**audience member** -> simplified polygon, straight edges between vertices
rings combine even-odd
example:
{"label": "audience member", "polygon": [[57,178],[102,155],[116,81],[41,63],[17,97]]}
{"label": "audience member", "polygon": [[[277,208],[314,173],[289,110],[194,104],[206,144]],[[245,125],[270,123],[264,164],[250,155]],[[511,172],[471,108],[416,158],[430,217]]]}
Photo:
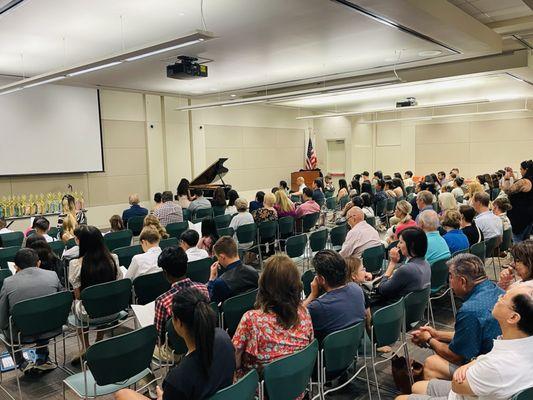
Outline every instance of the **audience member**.
{"label": "audience member", "polygon": [[371,183],[369,176],[369,172],[367,171],[363,171],[361,175],[362,179],[363,182],[361,183],[369,182],[367,183]]}
{"label": "audience member", "polygon": [[209,256],[208,252],[204,249],[201,249],[197,247],[200,238],[198,232],[192,229],[188,229],[180,235],[180,246],[185,252],[187,256],[189,262],[197,261],[198,260],[208,258]]}
{"label": "audience member", "polygon": [[288,185],[286,181],[283,180],[279,182],[279,188],[281,189],[288,195],[290,191]]}
{"label": "audience member", "polygon": [[451,192],[454,196],[457,202],[459,198],[463,199],[464,197],[464,192],[462,188],[462,187],[464,183],[464,179],[460,177],[457,177],[453,179],[453,188]]}
{"label": "audience member", "polygon": [[169,235],[166,230],[161,224],[158,218],[154,215],[147,215],[145,218],[143,223],[143,227],[153,226],[159,233],[161,240],[169,238]]}
{"label": "audience member", "polygon": [[518,243],[511,247],[510,252],[513,259],[512,263],[506,268],[501,271],[499,285],[502,289],[507,290],[523,283],[533,287],[533,239],[529,239]]}
{"label": "audience member", "polygon": [[501,237],[503,233],[503,224],[500,218],[492,213],[489,209],[490,198],[488,194],[484,192],[479,192],[474,195],[472,205],[478,215],[474,218],[476,225],[480,230],[486,240],[496,237]]}
{"label": "audience member", "polygon": [[194,192],[195,199],[191,202],[188,208],[189,211],[194,215],[198,210],[211,208],[211,202],[207,199],[204,197],[203,192],[201,189],[195,189]]}
{"label": "audience member", "polygon": [[155,202],[153,209],[152,207],[152,212],[153,212],[162,206],[162,194],[161,192],[157,192],[158,193],[155,193],[153,198],[154,204]]}
{"label": "audience member", "polygon": [[495,340],[491,351],[458,368],[454,373],[452,381],[434,380],[417,382],[413,387],[413,395],[397,397],[397,400],[408,400],[454,399],[465,398],[494,399],[500,400],[509,399],[519,392],[532,386],[530,372],[533,367],[533,292],[531,288],[525,287],[519,287],[511,290],[499,298],[492,310],[492,316],[498,322],[502,335]]}
{"label": "audience member", "polygon": [[511,223],[506,213],[511,210],[512,206],[508,198],[504,197],[498,197],[492,202],[493,209],[493,213],[501,219],[503,228],[504,231],[512,228]]}
{"label": "audience member", "polygon": [[268,221],[274,221],[278,219],[278,215],[276,210],[274,206],[276,201],[276,195],[270,193],[265,194],[262,207],[252,212],[252,215],[256,224],[260,224],[261,222]]}
{"label": "audience member", "polygon": [[207,285],[210,295],[212,301],[219,303],[229,298],[256,288],[258,284],[258,272],[253,267],[243,264],[239,257],[237,248],[237,244],[230,236],[223,236],[215,244],[213,248],[218,261],[212,263],[209,281]]}
{"label": "audience member", "polygon": [[224,189],[225,188],[219,187],[215,189],[213,197],[210,201],[212,207],[218,206],[219,207],[226,207],[226,197]]}
{"label": "audience member", "polygon": [[302,285],[299,272],[293,261],[285,255],[276,255],[271,257],[266,261],[260,278],[258,293],[254,310],[247,311],[243,316],[233,337],[232,341],[236,351],[236,366],[240,377],[252,369],[256,369],[261,375],[264,365],[302,349],[309,345],[313,339],[313,325],[308,311],[301,303]]}
{"label": "audience member", "polygon": [[50,222],[44,217],[36,217],[33,222],[32,227],[36,233],[33,234],[41,236],[48,242],[53,242],[55,239],[48,235],[48,231],[50,226]]}
{"label": "audience member", "polygon": [[461,226],[461,214],[458,210],[454,209],[449,209],[444,212],[441,223],[443,228],[447,233],[443,237],[447,244],[449,249],[450,253],[453,254],[458,251],[464,250],[468,250],[470,246],[469,241],[467,237],[460,228]]}
{"label": "audience member", "polygon": [[373,207],[372,206],[372,197],[369,193],[363,192],[360,197],[362,201],[362,209],[364,213],[366,218],[370,218],[375,216]]}
{"label": "audience member", "polygon": [[186,178],[182,178],[178,185],[177,190],[177,199],[178,205],[182,208],[189,208],[189,207],[191,203],[191,194],[189,188],[189,182]]}
{"label": "audience member", "polygon": [[349,195],[353,197],[358,195],[361,193],[361,189],[360,180],[358,177],[360,175],[356,174],[352,179],[351,183],[350,184],[350,190]]}
{"label": "audience member", "polygon": [[403,182],[405,187],[413,187],[415,186],[412,178],[413,176],[413,172],[409,170],[407,171],[405,171],[404,176]]}
{"label": "audience member", "polygon": [[416,199],[416,203],[418,212],[415,218],[415,222],[418,223],[421,214],[425,211],[429,210],[433,210],[433,205],[434,196],[430,191],[426,190],[422,190],[417,193]]}
{"label": "audience member", "polygon": [[336,200],[338,202],[345,196],[349,195],[349,189],[347,183],[345,179],[339,179],[339,188],[337,193]]}
{"label": "audience member", "polygon": [[374,172],[372,180],[373,185],[376,185],[378,181],[383,181],[384,179],[382,171],[378,170],[379,171]]}
{"label": "audience member", "polygon": [[110,231],[107,233],[112,232],[116,232],[121,231],[125,229],[125,226],[123,222],[121,217],[118,215],[114,215],[109,219],[110,227]]}
{"label": "audience member", "polygon": [[406,192],[404,187],[403,180],[400,178],[396,177],[392,179],[393,189],[394,193],[395,193],[397,198],[405,198],[406,196]]}
{"label": "audience member", "polygon": [[376,205],[378,202],[382,201],[386,201],[388,197],[385,191],[384,190],[385,184],[382,180],[378,180],[375,184],[374,204]]}
{"label": "audience member", "polygon": [[464,196],[464,200],[465,199],[469,200],[469,204],[472,205],[471,202],[473,198],[476,193],[484,193],[484,191],[483,187],[479,182],[475,181],[471,182],[467,185],[467,191]]}
{"label": "audience member", "polygon": [[298,196],[302,196],[304,187],[307,187],[305,183],[305,179],[301,176],[296,178],[296,184],[298,187],[298,191],[292,193],[293,195]]}
{"label": "audience member", "polygon": [[384,190],[388,198],[392,198],[396,199],[398,197],[396,192],[394,190],[394,185],[392,181],[393,180],[388,180],[384,181]]}
{"label": "audience member", "polygon": [[276,205],[275,203],[274,207],[277,213],[279,219],[280,218],[288,216],[295,217],[296,213],[296,209],[295,206],[289,198],[284,190],[279,190],[281,191],[276,192],[275,196],[276,200]]}
{"label": "audience member", "polygon": [[323,190],[323,186],[324,186],[323,182],[321,178],[318,178],[313,181],[313,190],[312,199],[320,205],[325,203],[325,196]]}
{"label": "audience member", "polygon": [[[204,400],[210,398],[219,390],[232,385],[235,368],[235,352],[230,338],[226,332],[215,326],[216,316],[202,293],[193,288],[183,289],[172,298],[172,324],[175,331],[184,341],[187,347],[187,353],[176,367],[170,370],[163,382],[162,389],[156,388],[160,399]],[[115,400],[147,400],[147,398],[130,389],[125,389],[118,392],[115,396]]]}
{"label": "audience member", "polygon": [[[356,283],[348,282],[346,262],[338,253],[332,250],[320,250],[313,258],[312,262],[316,275],[311,284],[311,292],[303,303],[308,309],[312,319],[315,338],[321,340],[331,333],[353,325],[365,319],[365,301],[362,289]],[[320,292],[325,292],[321,296]]]}
{"label": "audience member", "polygon": [[512,168],[508,167],[506,169],[501,188],[507,195],[511,203],[512,207],[508,214],[513,230],[513,242],[517,243],[521,241],[529,238],[532,230],[533,222],[533,160],[523,161],[520,165],[520,170],[521,178],[512,183],[513,173]]}
{"label": "audience member", "polygon": [[171,191],[166,191],[162,193],[162,206],[155,210],[153,215],[157,217],[163,227],[171,223],[183,222],[183,212],[181,207],[177,204],[173,202],[173,195]]}
{"label": "audience member", "polygon": [[339,253],[343,257],[355,256],[360,257],[365,249],[381,246],[381,244],[378,232],[364,220],[364,212],[358,207],[354,206],[347,212],[346,221],[350,227],[345,240]]}
{"label": "audience member", "polygon": [[[71,260],[79,258],[79,236],[82,229],[83,228],[85,228],[85,225],[80,226],[79,224],[75,229],[74,232],[74,239],[75,245],[68,249],[65,247],[62,254],[62,259],[65,263],[67,265],[69,264]],[[64,280],[68,279],[67,275]]]}
{"label": "audience member", "polygon": [[443,192],[439,195],[438,200],[440,208],[440,215],[443,215],[446,210],[456,210],[458,209],[457,202],[454,195],[450,192]]}
{"label": "audience member", "polygon": [[238,191],[231,189],[228,193],[228,202],[227,206],[225,210],[225,214],[229,214],[232,215],[237,213],[237,210],[235,206],[235,202],[239,196],[237,192]]}
{"label": "audience member", "polygon": [[265,194],[263,191],[258,191],[255,196],[255,200],[251,201],[249,207],[249,212],[251,213],[258,209],[263,207],[264,198]]}
{"label": "audience member", "polygon": [[214,219],[210,218],[205,218],[207,219],[202,220],[201,229],[201,236],[198,242],[197,247],[206,251],[209,257],[213,257],[213,251],[212,249],[214,244],[218,240],[219,236]]}
{"label": "audience member", "polygon": [[0,217],[0,234],[10,233],[13,232],[13,231],[7,228],[7,224],[5,219],[4,217]]}
{"label": "audience member", "polygon": [[52,271],[56,273],[62,285],[65,285],[65,267],[64,263],[60,259],[52,250],[46,239],[39,235],[33,235],[26,239],[25,247],[32,249],[36,251],[40,261],[40,268],[44,270]]}
{"label": "audience member", "polygon": [[437,174],[437,176],[438,182],[441,187],[445,186],[448,182],[446,178],[446,173],[443,171],[439,171]]}
{"label": "audience member", "polygon": [[157,229],[151,226],[144,227],[140,234],[139,241],[143,251],[143,254],[138,254],[133,256],[125,277],[133,281],[140,276],[156,273],[161,271],[157,263],[158,258],[161,253],[161,249],[159,244],[161,237]]}
{"label": "audience member", "polygon": [[139,206],[140,200],[138,194],[130,194],[129,199],[130,208],[123,211],[122,216],[123,223],[127,226],[129,218],[139,216],[144,216],[148,215],[148,211],[146,208]]}
{"label": "audience member", "polygon": [[[197,290],[202,294],[206,301],[209,301],[209,293],[206,285],[192,281],[186,276],[188,259],[184,250],[178,246],[172,246],[162,250],[158,258],[157,263],[162,270],[171,287],[168,291],[159,296],[155,301],[155,309],[154,324],[162,342],[165,342],[166,325],[167,320],[172,316],[172,299],[178,293],[189,288],[193,288]],[[172,359],[164,350],[160,349],[161,354],[163,359]]]}
{"label": "audience member", "polygon": [[[354,256],[350,256],[344,259],[346,264],[347,270],[347,282],[352,282],[358,284],[361,288],[363,283],[369,281],[373,279],[372,273],[366,271],[361,259]],[[370,303],[370,299],[368,291],[363,289],[365,309],[365,316],[367,329],[369,329],[371,322]]]}
{"label": "audience member", "polygon": [[76,207],[76,202],[74,197],[69,194],[65,194],[61,200],[62,212],[58,217],[57,228],[61,228],[63,221],[67,214],[72,214],[76,221],[78,225],[83,225],[87,224],[87,219],[84,210],[78,210]]}
{"label": "audience member", "polygon": [[420,214],[418,224],[426,233],[427,239],[427,251],[425,255],[425,258],[428,262],[431,265],[438,261],[449,258],[451,254],[447,243],[438,231],[439,223],[439,219],[437,213],[432,210],[427,210]]}
{"label": "audience member", "polygon": [[[53,294],[63,290],[62,286],[55,272],[49,271],[39,268],[41,263],[37,252],[29,247],[17,251],[14,260],[16,274],[4,279],[0,293],[0,328],[8,341],[12,339],[14,343],[18,342],[18,332],[15,326],[13,332],[9,328],[10,318],[14,305],[22,301]],[[10,353],[14,352],[14,362],[16,367],[25,374],[30,374],[37,371],[47,371],[57,368],[49,359],[48,340],[44,338],[48,335],[44,335],[40,337],[26,338],[37,345],[35,350],[36,358],[34,362],[25,359],[21,350],[17,345],[12,349],[8,347]],[[20,342],[24,343],[24,336]]]}
{"label": "audience member", "polygon": [[[72,215],[73,214],[67,214],[63,220],[62,229],[60,236],[60,238],[64,243],[68,243],[67,242],[75,237],[74,232],[78,225],[75,219]],[[121,219],[119,215],[118,217]]]}
{"label": "audience member", "polygon": [[[482,186],[484,191],[488,191],[491,189],[489,183],[486,179],[485,175],[477,175],[476,178],[477,182]],[[490,176],[489,177],[490,179]]]}
{"label": "audience member", "polygon": [[450,380],[453,374],[457,368],[482,354],[486,354],[492,349],[493,341],[501,332],[497,322],[491,315],[491,311],[499,296],[505,292],[487,278],[482,260],[471,254],[460,254],[448,261],[450,274],[449,281],[450,286],[455,296],[462,298],[463,303],[457,314],[453,332],[437,330],[428,326],[423,326],[417,331],[413,332],[413,342],[418,345],[428,345],[435,353],[424,361],[424,376],[425,380],[434,379],[441,379]]}
{"label": "audience member", "polygon": [[320,207],[312,198],[313,193],[311,189],[307,187],[303,189],[303,203],[297,207],[295,214],[296,218],[301,218],[306,215],[320,212]]}
{"label": "audience member", "polygon": [[[240,226],[254,223],[254,219],[252,215],[248,210],[248,204],[245,199],[241,198],[236,200],[235,205],[238,211],[237,215],[234,215],[230,223],[229,227],[233,228],[235,232],[234,238],[237,242],[237,238],[236,231]],[[245,249],[251,247],[253,244],[253,242],[247,242],[245,243],[238,243],[240,249]]]}
{"label": "audience member", "polygon": [[474,218],[476,213],[474,208],[469,205],[460,205],[459,211],[461,214],[461,229],[468,239],[470,246],[479,243],[484,240],[483,234],[480,229],[476,225]]}
{"label": "audience member", "polygon": [[324,191],[333,193],[335,190],[334,184],[333,183],[332,176],[328,174],[328,175],[325,176],[324,181]]}
{"label": "audience member", "polygon": [[[431,269],[429,263],[424,259],[428,246],[428,240],[422,229],[415,227],[410,227],[400,231],[398,245],[389,251],[389,263],[381,281],[376,291],[387,300],[394,300],[406,295],[410,292],[424,289],[430,285],[431,275]],[[400,264],[401,254],[407,259],[406,264]]]}
{"label": "audience member", "polygon": [[[410,215],[412,208],[411,204],[405,200],[401,200],[396,204],[394,217],[397,219],[394,230],[394,235],[391,237],[395,240],[399,239],[399,235],[404,229],[417,226],[415,222]],[[391,225],[393,223],[391,217]]]}

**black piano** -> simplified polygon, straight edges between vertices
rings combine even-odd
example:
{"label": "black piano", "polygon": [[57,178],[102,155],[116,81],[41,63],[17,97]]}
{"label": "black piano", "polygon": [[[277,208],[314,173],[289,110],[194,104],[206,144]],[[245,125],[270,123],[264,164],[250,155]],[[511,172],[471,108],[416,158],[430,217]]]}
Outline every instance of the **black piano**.
{"label": "black piano", "polygon": [[[231,185],[226,184],[223,179],[223,178],[229,170],[222,164],[229,158],[220,158],[212,164],[203,172],[191,181],[189,187],[191,192],[195,189],[202,189],[205,197],[212,198],[216,189],[222,187],[224,190],[226,197],[231,189]],[[222,184],[214,184],[220,180]]]}

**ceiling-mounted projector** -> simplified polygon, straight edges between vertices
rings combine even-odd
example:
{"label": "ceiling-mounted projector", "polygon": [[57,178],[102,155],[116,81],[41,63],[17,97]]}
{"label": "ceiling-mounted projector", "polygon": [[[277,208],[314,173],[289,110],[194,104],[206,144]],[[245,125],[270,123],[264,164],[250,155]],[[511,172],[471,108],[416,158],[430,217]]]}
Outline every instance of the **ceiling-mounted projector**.
{"label": "ceiling-mounted projector", "polygon": [[408,97],[404,100],[401,100],[396,102],[396,106],[397,108],[406,107],[417,106],[418,102],[417,104],[416,98],[412,97]]}
{"label": "ceiling-mounted projector", "polygon": [[208,75],[208,66],[197,63],[197,58],[185,56],[179,56],[178,60],[175,64],[167,66],[167,77],[175,79],[195,79],[209,76]]}

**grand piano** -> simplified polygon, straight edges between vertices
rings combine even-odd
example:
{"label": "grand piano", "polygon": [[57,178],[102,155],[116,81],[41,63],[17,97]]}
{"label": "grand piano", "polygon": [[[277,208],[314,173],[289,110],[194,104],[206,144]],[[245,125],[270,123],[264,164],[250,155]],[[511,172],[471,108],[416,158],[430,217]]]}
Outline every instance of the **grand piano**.
{"label": "grand piano", "polygon": [[[226,184],[223,179],[223,178],[229,170],[223,164],[229,158],[220,158],[199,175],[190,182],[189,188],[192,192],[193,189],[202,189],[204,193],[204,197],[212,198],[216,189],[222,187],[227,197],[229,190],[231,190],[231,185]],[[222,184],[214,184],[220,180]]]}

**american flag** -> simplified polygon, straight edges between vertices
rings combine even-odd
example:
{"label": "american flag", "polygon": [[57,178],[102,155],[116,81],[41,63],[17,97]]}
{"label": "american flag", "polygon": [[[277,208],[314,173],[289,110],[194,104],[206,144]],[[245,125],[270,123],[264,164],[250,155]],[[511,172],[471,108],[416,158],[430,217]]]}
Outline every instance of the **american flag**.
{"label": "american flag", "polygon": [[317,165],[317,160],[316,153],[313,147],[311,138],[309,138],[309,142],[308,143],[306,159],[305,164],[307,170],[311,170],[316,169]]}

